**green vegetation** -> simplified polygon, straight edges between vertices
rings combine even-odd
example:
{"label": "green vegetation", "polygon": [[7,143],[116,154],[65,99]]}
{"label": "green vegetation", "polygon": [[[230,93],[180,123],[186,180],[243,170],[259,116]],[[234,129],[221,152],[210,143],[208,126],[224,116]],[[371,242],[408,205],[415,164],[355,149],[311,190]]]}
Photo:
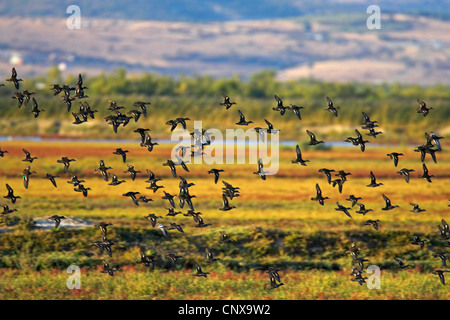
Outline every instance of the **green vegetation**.
{"label": "green vegetation", "polygon": [[[103,119],[108,113],[108,100],[113,100],[126,108],[124,112],[131,110],[134,101],[150,101],[149,117],[140,119],[139,123],[130,123],[129,127],[148,126],[156,137],[168,137],[168,131],[165,122],[171,118],[188,115],[193,120],[202,120],[204,128],[210,127],[224,129],[231,127],[237,120],[237,110],[241,109],[249,120],[269,118],[274,125],[282,129],[281,139],[297,139],[299,131],[305,126],[320,126],[319,130],[329,130],[323,133],[331,135],[336,131],[340,131],[344,134],[353,134],[353,130],[361,125],[362,118],[361,111],[365,112],[380,122],[380,129],[386,133],[377,138],[381,143],[394,140],[405,142],[422,139],[424,131],[447,129],[450,112],[446,102],[450,99],[450,85],[436,85],[424,87],[415,85],[352,83],[331,83],[306,79],[284,82],[277,81],[273,71],[262,71],[245,80],[237,76],[229,78],[214,78],[210,76],[187,76],[171,77],[149,73],[128,75],[124,69],[119,69],[111,74],[102,74],[84,78],[89,98],[85,99],[93,109],[97,109],[96,120],[90,120],[89,124],[72,125],[73,118],[66,107],[60,96],[54,97],[49,86],[54,83],[75,85],[76,77],[71,75],[64,79],[55,66],[47,75],[24,80],[24,88],[37,92],[35,96],[41,108],[46,110],[38,117],[49,121],[36,121],[29,112],[29,106],[24,106],[19,110],[15,99],[11,98],[15,91],[10,85],[0,89],[0,135],[18,135],[65,136],[99,138],[125,138],[130,137],[121,129],[116,135]],[[275,106],[274,94],[280,96],[286,105],[293,104],[305,107],[301,110],[302,120],[297,119],[292,112],[288,112],[282,117],[271,108]],[[416,113],[418,97],[434,108],[426,118]],[[340,106],[339,117],[335,118],[325,111],[327,95],[334,100],[335,105]],[[219,105],[222,100],[221,93],[225,93],[238,103],[229,110]],[[77,100],[72,102],[72,111],[77,112],[79,105]]]}

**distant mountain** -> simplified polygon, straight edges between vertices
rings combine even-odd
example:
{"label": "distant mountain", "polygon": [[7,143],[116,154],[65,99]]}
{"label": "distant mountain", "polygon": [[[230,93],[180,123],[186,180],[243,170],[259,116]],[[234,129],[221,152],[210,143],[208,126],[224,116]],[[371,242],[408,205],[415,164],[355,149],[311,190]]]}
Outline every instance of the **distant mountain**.
{"label": "distant mountain", "polygon": [[70,5],[78,5],[83,16],[88,17],[134,20],[150,20],[188,22],[199,22],[268,19],[275,19],[301,16],[306,15],[325,15],[339,13],[365,13],[366,8],[373,3],[380,6],[382,12],[390,13],[417,14],[442,19],[450,19],[450,0],[400,0],[392,1],[388,0],[378,1],[344,0],[337,1],[329,0],[302,1],[296,0],[251,0],[247,1],[241,0],[147,0],[121,1],[117,0],[103,1],[81,0],[76,1],[60,0],[2,0],[0,4],[0,16],[45,17],[67,17],[66,8]]}
{"label": "distant mountain", "polygon": [[[450,27],[450,0],[398,0],[394,1],[332,0],[303,1],[295,0],[261,0],[255,1],[233,0],[171,0],[163,1],[149,0],[121,1],[1,0],[0,8],[0,70],[10,70],[11,65],[19,66],[22,76],[41,75],[55,65],[63,72],[75,74],[79,72],[94,74],[113,71],[120,67],[131,73],[152,72],[175,76],[181,74],[226,77],[237,75],[247,78],[262,70],[274,70],[280,80],[307,78],[335,81],[393,82],[423,84],[450,83],[450,39],[447,34]],[[368,30],[366,22],[371,13],[367,13],[368,5],[377,4],[381,12],[381,30]],[[81,27],[75,31],[67,27],[66,22],[70,15],[67,11],[69,5],[79,5],[81,13]]]}

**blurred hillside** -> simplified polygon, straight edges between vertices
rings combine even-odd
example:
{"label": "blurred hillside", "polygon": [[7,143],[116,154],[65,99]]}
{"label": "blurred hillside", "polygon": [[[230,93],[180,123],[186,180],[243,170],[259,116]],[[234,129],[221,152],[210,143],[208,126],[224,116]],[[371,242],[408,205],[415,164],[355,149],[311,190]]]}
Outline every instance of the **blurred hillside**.
{"label": "blurred hillside", "polygon": [[44,0],[40,1],[24,0],[20,1],[10,0],[5,0],[0,3],[0,15],[5,16],[36,17],[65,17],[66,8],[70,5],[78,5],[82,10],[82,14],[87,17],[109,19],[169,21],[178,22],[202,22],[246,20],[273,19],[295,17],[310,15],[325,15],[365,13],[367,6],[374,4],[380,6],[384,13],[396,13],[426,16],[446,20],[450,18],[450,2],[437,0],[422,1],[416,0],[403,0],[393,1],[381,0],[369,2],[354,0],[341,0],[335,1],[329,0],[309,1],[287,0],[261,0],[257,1],[223,0],[169,0],[165,1],[147,0],[138,0],[131,2],[115,0],[107,1],[95,1],[79,0],[75,1],[63,0]]}
{"label": "blurred hillside", "polygon": [[[92,75],[113,71],[122,66],[130,73],[152,72],[164,75],[177,76],[182,73],[189,75],[210,75],[214,77],[231,77],[235,75],[246,78],[262,70],[274,70],[281,81],[303,78],[330,81],[395,82],[424,85],[450,82],[450,73],[450,1],[378,1],[369,4],[363,1],[296,1],[292,0],[276,1],[271,0],[253,1],[201,1],[186,0],[161,2],[151,1],[135,1],[131,3],[123,1],[96,2],[78,1],[15,1],[7,0],[0,3],[0,70],[8,70],[12,64],[21,66],[21,73],[26,76],[36,76],[44,73],[53,65],[58,65],[65,75],[82,72]],[[378,4],[381,11],[381,30],[369,30],[365,24],[369,16],[366,11],[370,4]],[[81,12],[81,30],[67,29],[66,22],[70,15],[66,10],[68,5],[79,5]]]}

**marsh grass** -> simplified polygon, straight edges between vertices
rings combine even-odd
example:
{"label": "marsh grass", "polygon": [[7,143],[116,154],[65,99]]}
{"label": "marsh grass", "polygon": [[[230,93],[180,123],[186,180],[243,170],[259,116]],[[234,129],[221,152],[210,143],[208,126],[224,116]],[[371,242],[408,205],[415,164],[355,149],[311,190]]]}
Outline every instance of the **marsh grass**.
{"label": "marsh grass", "polygon": [[[190,172],[179,171],[188,181],[196,184],[189,190],[195,195],[194,204],[209,227],[197,228],[192,218],[179,215],[172,217],[166,216],[168,201],[161,199],[161,189],[154,193],[148,188],[146,169],[154,171],[165,191],[177,195],[179,179],[172,177],[169,169],[160,165],[170,156],[170,146],[162,146],[150,154],[133,144],[120,145],[130,150],[129,161],[141,172],[134,182],[124,172],[127,166],[111,152],[119,145],[106,143],[74,143],[70,144],[26,142],[22,145],[40,158],[31,165],[37,174],[31,177],[29,189],[25,189],[18,173],[25,167],[22,150],[13,142],[3,142],[2,149],[11,150],[1,161],[2,181],[11,185],[22,198],[13,205],[18,211],[9,215],[3,225],[10,230],[0,234],[0,296],[4,299],[449,299],[448,291],[430,271],[440,267],[439,258],[432,257],[435,251],[446,251],[446,243],[439,238],[437,225],[448,215],[450,153],[438,153],[438,165],[426,160],[431,173],[435,175],[432,184],[418,178],[421,164],[418,154],[405,146],[394,149],[405,153],[399,166],[417,169],[408,185],[386,155],[391,148],[368,149],[364,154],[353,148],[333,148],[329,150],[304,149],[304,157],[312,161],[305,167],[289,163],[295,154],[294,147],[280,150],[281,165],[278,174],[264,181],[249,173],[255,170],[255,165],[216,165],[225,169],[217,186],[208,172],[209,165],[189,165]],[[93,227],[82,229],[36,230],[33,226],[33,218],[48,216],[58,214],[112,223],[108,230],[108,238],[114,241],[112,257],[101,255],[91,243],[100,239],[100,231]],[[350,281],[351,259],[345,252],[354,240],[359,244],[363,256],[382,269],[382,286],[380,290],[371,290]],[[77,158],[70,166],[91,189],[87,198],[73,191],[73,186],[67,183],[69,177],[56,162],[62,153]],[[350,193],[361,196],[366,207],[375,210],[363,216],[351,210],[352,220],[334,209],[336,201],[351,207],[346,199]],[[323,167],[352,172],[341,193],[326,182],[325,176],[316,171]],[[227,212],[220,211],[222,179],[240,188],[240,196],[230,201],[237,208]],[[93,172],[101,158],[126,182],[118,186],[110,186]],[[143,217],[150,213],[163,216],[162,223],[183,223],[184,234],[171,229],[167,239]],[[275,290],[265,290],[268,279],[265,269],[275,265],[282,267],[282,279],[285,285]],[[74,264],[82,268],[82,290],[67,290],[67,267]],[[136,206],[121,194],[128,191],[138,191],[154,201]],[[155,270],[150,271],[138,263],[140,248],[155,256]],[[321,186],[323,194],[329,198],[323,207],[309,199],[315,195],[315,183]],[[100,272],[102,258],[118,269],[114,278]],[[384,212],[382,194],[388,195],[399,208]],[[383,186],[374,189],[366,187],[372,169]],[[206,278],[193,277],[195,260],[210,274]],[[394,260],[395,255],[414,265],[413,269],[399,270]],[[58,189],[41,177],[47,172],[58,173]],[[410,244],[413,234],[427,240],[424,250]],[[210,248],[221,261],[206,263],[205,247]],[[380,219],[379,231],[361,224],[368,219]],[[415,202],[428,211],[412,214],[409,202]],[[176,253],[182,257],[172,269],[168,253]],[[220,239],[223,230],[236,242],[230,244],[222,243]]]}

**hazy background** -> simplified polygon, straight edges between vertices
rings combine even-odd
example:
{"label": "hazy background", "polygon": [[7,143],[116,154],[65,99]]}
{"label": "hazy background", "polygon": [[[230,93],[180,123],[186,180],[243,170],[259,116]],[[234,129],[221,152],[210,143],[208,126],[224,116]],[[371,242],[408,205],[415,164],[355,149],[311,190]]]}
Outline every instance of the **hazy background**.
{"label": "hazy background", "polygon": [[[66,73],[98,74],[122,67],[132,73],[147,71],[176,76],[180,74],[208,74],[218,78],[238,75],[244,79],[261,70],[274,70],[279,80],[306,78],[331,81],[393,82],[422,84],[450,83],[450,1],[362,1],[354,0],[328,1],[261,0],[257,1],[205,1],[183,0],[161,1],[111,1],[98,3],[93,1],[25,1],[3,0],[0,4],[0,70],[9,70],[12,64],[19,66],[22,76],[40,75],[56,64]],[[370,30],[366,28],[367,7],[374,4],[381,8],[381,30]],[[81,30],[69,30],[65,24],[70,14],[65,11],[70,4],[81,8]]]}

